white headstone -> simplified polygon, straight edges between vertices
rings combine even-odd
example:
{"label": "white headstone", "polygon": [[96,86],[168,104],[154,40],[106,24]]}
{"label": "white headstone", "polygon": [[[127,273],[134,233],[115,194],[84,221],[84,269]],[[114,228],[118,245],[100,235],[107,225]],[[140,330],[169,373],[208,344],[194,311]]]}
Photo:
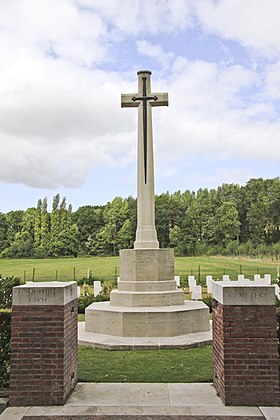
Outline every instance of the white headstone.
{"label": "white headstone", "polygon": [[94,297],[96,297],[101,291],[102,290],[101,283],[100,281],[94,281]]}
{"label": "white headstone", "polygon": [[265,273],[264,278],[267,283],[265,283],[271,285],[271,275],[270,274],[266,274]]}
{"label": "white headstone", "polygon": [[243,274],[239,274],[238,277],[238,281],[243,281],[245,278]]}
{"label": "white headstone", "polygon": [[222,281],[230,281],[230,279],[229,275],[223,275],[222,279],[224,280]]}
{"label": "white headstone", "polygon": [[196,281],[194,276],[188,276],[188,278],[189,292],[191,293],[196,286]]}
{"label": "white headstone", "polygon": [[180,287],[180,276],[174,276],[174,279],[176,283],[177,288],[178,287]]}
{"label": "white headstone", "polygon": [[77,296],[79,297],[81,294],[81,287],[79,286],[77,286]]}
{"label": "white headstone", "polygon": [[207,293],[210,294],[212,294],[212,289],[213,277],[211,275],[207,275],[206,278]]}
{"label": "white headstone", "polygon": [[238,280],[238,283],[241,285],[249,285],[253,283],[253,282],[250,281],[250,279],[242,278],[244,279]]}
{"label": "white headstone", "polygon": [[260,278],[262,277],[255,279],[254,283],[258,285],[268,286],[271,285],[271,278],[270,274],[266,274],[263,278]]}
{"label": "white headstone", "polygon": [[254,281],[259,281],[261,278],[260,274],[255,274],[254,277]]}
{"label": "white headstone", "polygon": [[198,285],[197,286],[196,285],[191,293],[191,299],[193,300],[197,300],[202,299],[202,286]]}

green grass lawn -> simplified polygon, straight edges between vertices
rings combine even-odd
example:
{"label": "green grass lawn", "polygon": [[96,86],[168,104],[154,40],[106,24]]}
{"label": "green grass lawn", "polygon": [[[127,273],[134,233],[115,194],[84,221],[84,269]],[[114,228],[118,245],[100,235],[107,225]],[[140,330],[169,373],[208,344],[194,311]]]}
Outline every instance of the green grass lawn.
{"label": "green grass lawn", "polygon": [[61,281],[71,281],[75,278],[76,280],[86,278],[90,269],[92,275],[98,279],[111,280],[113,281],[119,272],[119,257],[86,257],[84,258],[68,258],[46,259],[0,259],[0,273],[4,276],[9,276],[13,275],[29,281],[33,280],[33,270],[35,270],[35,281],[52,281],[56,280]]}
{"label": "green grass lawn", "polygon": [[[55,280],[68,281],[75,279],[80,279],[87,276],[88,270],[92,271],[92,275],[98,279],[109,280],[114,280],[119,273],[119,257],[88,257],[86,258],[69,258],[47,259],[0,259],[0,273],[4,276],[17,276],[28,281],[32,280],[34,271],[36,281],[51,281]],[[199,269],[201,281],[204,285],[206,275],[212,275],[214,279],[221,279],[224,273],[230,275],[231,279],[236,279],[240,271],[248,278],[252,279],[254,274],[258,273],[262,275],[268,273],[272,275],[272,279],[276,280],[277,266],[280,262],[265,260],[229,258],[223,257],[175,257],[175,274],[181,276],[182,283],[186,284],[187,275],[194,274],[198,280]]]}
{"label": "green grass lawn", "polygon": [[205,285],[205,279],[206,275],[212,275],[215,280],[222,280],[223,273],[229,275],[232,280],[237,279],[238,274],[244,274],[246,278],[253,280],[254,274],[259,274],[263,276],[265,274],[271,274],[272,280],[276,280],[277,274],[277,267],[280,263],[279,261],[262,260],[245,258],[221,257],[210,257],[204,256],[200,257],[175,257],[175,274],[181,276],[181,282],[186,283],[187,276],[193,274],[197,280],[200,272],[201,283]]}
{"label": "green grass lawn", "polygon": [[213,378],[212,351],[212,346],[209,345],[204,347],[180,350],[163,350],[109,351],[87,347],[79,346],[78,355],[78,381],[83,382],[159,382],[172,383],[202,382],[212,382]]}

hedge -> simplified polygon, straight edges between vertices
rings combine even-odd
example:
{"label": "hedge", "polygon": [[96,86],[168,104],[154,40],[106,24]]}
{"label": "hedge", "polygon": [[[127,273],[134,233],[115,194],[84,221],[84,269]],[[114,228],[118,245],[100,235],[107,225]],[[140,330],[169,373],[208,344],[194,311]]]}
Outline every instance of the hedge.
{"label": "hedge", "polygon": [[8,386],[9,382],[10,362],[10,357],[11,351],[10,347],[11,331],[11,318],[12,316],[11,309],[0,309],[0,323],[1,327],[0,332],[0,388],[4,388]]}

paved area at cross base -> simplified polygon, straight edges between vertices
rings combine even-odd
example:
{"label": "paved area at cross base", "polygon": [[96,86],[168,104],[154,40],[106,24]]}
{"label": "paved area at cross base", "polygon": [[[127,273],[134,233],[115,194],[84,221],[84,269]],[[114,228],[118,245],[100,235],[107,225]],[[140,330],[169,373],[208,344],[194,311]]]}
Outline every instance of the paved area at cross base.
{"label": "paved area at cross base", "polygon": [[[183,335],[172,337],[123,337],[94,333],[85,331],[85,322],[78,322],[78,339],[79,345],[83,345],[110,350],[134,350],[139,349],[144,350],[167,349],[184,348],[197,347],[209,344],[212,342],[212,330],[208,331]],[[210,327],[211,329],[211,322]]]}
{"label": "paved area at cross base", "polygon": [[263,419],[280,420],[280,407],[225,407],[217,395],[213,384],[207,383],[198,383],[184,384],[132,383],[128,384],[122,383],[79,383],[64,406],[40,407],[8,407],[0,416],[0,420],[107,420],[166,420],[171,419],[184,420],[212,420],[216,419],[225,420],[234,420],[238,419],[257,420]]}

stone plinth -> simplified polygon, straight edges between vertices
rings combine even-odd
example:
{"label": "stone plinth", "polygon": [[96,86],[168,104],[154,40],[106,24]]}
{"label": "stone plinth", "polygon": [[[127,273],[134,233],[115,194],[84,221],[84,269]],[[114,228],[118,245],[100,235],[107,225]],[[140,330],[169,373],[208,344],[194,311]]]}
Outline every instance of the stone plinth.
{"label": "stone plinth", "polygon": [[134,249],[132,250],[120,250],[120,279],[118,283],[118,290],[111,291],[110,302],[93,303],[85,310],[85,331],[124,337],[171,337],[209,330],[209,308],[202,302],[184,302],[184,291],[177,289],[174,277],[174,251],[170,249]]}
{"label": "stone plinth", "polygon": [[241,282],[237,282],[233,285],[226,282],[214,282],[213,287],[213,349],[214,371],[214,385],[225,405],[250,405],[254,406],[279,405],[279,400],[278,352],[275,300],[274,286],[246,285]]}
{"label": "stone plinth", "polygon": [[174,249],[129,249],[120,251],[120,279],[119,286],[124,282],[147,282],[170,281],[174,281],[174,289],[177,287],[174,279]]}
{"label": "stone plinth", "polygon": [[76,384],[77,380],[77,287],[76,282],[49,282],[47,283],[30,283],[20,286],[14,287],[13,293],[11,352],[11,364],[9,402],[10,406],[49,405],[63,405]]}
{"label": "stone plinth", "polygon": [[188,301],[184,303],[186,304],[160,307],[123,307],[111,306],[109,302],[101,302],[93,304],[86,308],[85,327],[86,331],[124,337],[172,337],[209,330],[209,312],[208,307],[202,302]]}

